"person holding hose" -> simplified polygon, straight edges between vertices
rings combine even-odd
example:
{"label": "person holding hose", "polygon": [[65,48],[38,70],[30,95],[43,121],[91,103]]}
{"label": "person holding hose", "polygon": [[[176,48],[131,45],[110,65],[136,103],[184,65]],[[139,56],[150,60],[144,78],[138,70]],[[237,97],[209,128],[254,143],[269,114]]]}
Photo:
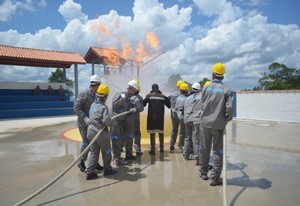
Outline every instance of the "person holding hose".
{"label": "person holding hose", "polygon": [[111,175],[117,173],[117,171],[113,169],[110,164],[112,159],[111,151],[112,151],[110,140],[110,132],[108,128],[111,126],[111,118],[106,102],[109,92],[109,88],[107,85],[101,84],[97,90],[96,96],[96,100],[91,106],[89,112],[90,125],[88,126],[87,135],[88,140],[91,142],[98,132],[105,127],[106,127],[93,145],[91,145],[89,158],[89,162],[88,166],[85,171],[86,175],[86,180],[94,179],[98,177],[97,173],[94,172],[98,164],[100,149],[102,154],[104,169],[103,176]]}
{"label": "person holding hose", "polygon": [[204,180],[208,180],[207,173],[209,169],[209,162],[211,147],[213,144],[212,152],[213,150],[213,166],[211,176],[211,180],[210,185],[213,186],[222,185],[222,181],[220,177],[222,171],[223,163],[223,133],[227,123],[232,120],[234,111],[233,91],[228,87],[222,83],[223,78],[224,80],[225,68],[224,64],[220,63],[216,63],[212,68],[212,83],[205,88],[202,93],[202,110],[200,118],[201,133],[200,148],[200,177]]}
{"label": "person holding hose", "polygon": [[138,81],[139,80],[134,80],[138,85],[137,92],[134,94],[142,107],[141,106],[140,110],[135,113],[134,128],[134,148],[136,152],[136,155],[139,156],[143,155],[143,152],[141,150],[141,138],[140,121],[140,114],[144,109],[143,103],[143,99],[141,95],[139,94],[140,92],[140,85]]}
{"label": "person holding hose", "polygon": [[[78,96],[74,103],[73,109],[76,115],[78,116],[77,121],[77,125],[82,139],[81,152],[82,153],[89,143],[89,141],[87,138],[87,130],[89,123],[90,125],[89,117],[89,113],[90,107],[92,104],[96,99],[96,98],[95,94],[98,88],[101,83],[101,77],[97,75],[92,75],[90,79],[90,87],[86,90],[81,92]],[[84,163],[88,156],[88,151],[78,162],[78,166],[81,172],[84,172],[86,168],[85,163]],[[101,170],[104,168],[99,164],[98,163],[96,168],[97,170]]]}
{"label": "person holding hose", "polygon": [[[123,165],[127,164],[127,160],[133,160],[137,158],[133,154],[133,147],[134,127],[133,123],[136,115],[134,113],[130,113],[124,117],[120,118],[113,122],[111,137],[112,141],[113,149],[113,156],[114,154],[113,160],[116,165]],[[126,91],[116,93],[112,101],[112,110],[114,115],[127,111],[133,108],[135,108],[137,112],[142,111],[143,107],[138,98],[134,95],[138,90],[138,85],[136,81],[133,80],[129,81],[127,86]],[[124,160],[121,156],[121,149],[125,144],[126,155]]]}

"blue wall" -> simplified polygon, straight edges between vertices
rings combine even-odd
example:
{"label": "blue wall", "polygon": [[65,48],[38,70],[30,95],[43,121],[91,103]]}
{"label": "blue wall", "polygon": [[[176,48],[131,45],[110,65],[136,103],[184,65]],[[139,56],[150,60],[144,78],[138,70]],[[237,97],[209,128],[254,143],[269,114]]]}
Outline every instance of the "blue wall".
{"label": "blue wall", "polygon": [[61,101],[58,95],[49,95],[35,96],[33,89],[0,89],[0,119],[9,118],[23,118],[30,117],[51,116],[70,115],[74,115],[73,106],[73,102],[70,102],[68,97],[65,101]]}

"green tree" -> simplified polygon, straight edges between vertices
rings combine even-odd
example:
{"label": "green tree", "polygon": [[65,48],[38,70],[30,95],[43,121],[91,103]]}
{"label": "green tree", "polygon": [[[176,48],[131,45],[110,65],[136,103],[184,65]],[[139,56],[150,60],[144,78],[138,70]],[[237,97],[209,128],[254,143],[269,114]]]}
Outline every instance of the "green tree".
{"label": "green tree", "polygon": [[178,80],[182,80],[181,75],[179,74],[174,74],[170,76],[167,82],[166,86],[166,90],[172,92],[172,91],[176,91],[176,84]]}
{"label": "green tree", "polygon": [[199,82],[200,86],[201,84],[201,88],[203,88],[205,83],[208,81],[212,81],[211,80],[205,77],[200,81]]}
{"label": "green tree", "polygon": [[259,82],[259,88],[261,88],[265,90],[283,90],[296,89],[300,89],[300,69],[290,68],[283,64],[282,64],[275,62],[276,63],[272,63],[269,67],[269,73],[265,72],[261,74],[263,76],[259,79],[258,84]]}
{"label": "green tree", "polygon": [[[51,83],[64,83],[64,74],[62,69],[58,68],[53,72],[52,72],[48,79],[48,82]],[[66,95],[70,97],[74,96],[72,89],[74,88],[74,81],[71,79],[66,78]]]}

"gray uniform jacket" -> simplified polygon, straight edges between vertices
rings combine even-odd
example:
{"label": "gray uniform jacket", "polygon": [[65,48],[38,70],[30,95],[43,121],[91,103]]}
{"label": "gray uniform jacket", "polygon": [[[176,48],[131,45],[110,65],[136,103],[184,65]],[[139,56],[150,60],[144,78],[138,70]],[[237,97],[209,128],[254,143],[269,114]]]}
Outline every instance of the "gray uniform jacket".
{"label": "gray uniform jacket", "polygon": [[193,111],[193,123],[196,124],[200,124],[201,118],[200,120],[202,109],[202,93],[198,93],[195,99],[195,105]]}
{"label": "gray uniform jacket", "polygon": [[182,120],[184,117],[184,105],[187,99],[187,97],[183,94],[180,95],[176,98],[175,111],[177,114],[179,120]]}
{"label": "gray uniform jacket", "polygon": [[109,113],[109,109],[108,109],[107,105],[102,102],[98,100],[96,100],[91,106],[89,112],[89,118],[91,122],[91,123],[88,128],[89,129],[89,133],[91,133],[95,134],[105,126],[111,126],[111,117]]}
{"label": "gray uniform jacket", "polygon": [[138,94],[133,95],[136,96],[141,106],[139,109],[139,112],[137,109],[136,114],[136,119],[139,119],[140,117],[140,111],[141,113],[144,109],[143,102],[143,98]]}
{"label": "gray uniform jacket", "polygon": [[[113,113],[118,114],[127,111],[132,108],[136,108],[137,112],[139,112],[143,111],[143,106],[140,101],[138,97],[135,95],[134,95],[130,97],[122,98],[121,95],[122,93],[126,93],[124,92],[118,92],[114,97],[112,103],[112,109]],[[120,120],[125,118],[126,117],[121,117]],[[130,114],[126,116],[132,116],[132,114]]]}
{"label": "gray uniform jacket", "polygon": [[184,122],[185,124],[189,122],[193,122],[194,120],[194,113],[198,111],[195,111],[197,101],[198,103],[200,99],[201,101],[201,95],[200,97],[199,93],[193,93],[188,96],[184,104]]}
{"label": "gray uniform jacket", "polygon": [[170,101],[171,116],[172,118],[174,114],[177,119],[177,113],[175,111],[176,103],[176,99],[180,94],[178,90],[177,92],[175,92],[168,96],[168,98]]}
{"label": "gray uniform jacket", "polygon": [[202,96],[202,107],[201,122],[201,126],[214,129],[220,130],[224,129],[228,121],[232,120],[234,111],[233,92],[230,88],[224,85],[221,81],[217,80],[213,80],[211,84],[204,89]]}
{"label": "gray uniform jacket", "polygon": [[74,103],[73,109],[77,116],[78,116],[77,121],[77,126],[82,127],[87,127],[87,126],[84,121],[84,120],[85,117],[89,117],[89,113],[90,107],[95,100],[95,95],[90,91],[92,90],[88,89],[87,90],[80,93],[76,99]]}

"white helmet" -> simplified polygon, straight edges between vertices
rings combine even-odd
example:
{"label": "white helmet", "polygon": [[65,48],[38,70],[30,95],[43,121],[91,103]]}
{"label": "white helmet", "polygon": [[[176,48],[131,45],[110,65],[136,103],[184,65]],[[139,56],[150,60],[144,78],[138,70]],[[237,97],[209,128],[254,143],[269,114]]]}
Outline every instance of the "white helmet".
{"label": "white helmet", "polygon": [[200,90],[201,88],[200,84],[198,82],[194,82],[196,83],[193,83],[192,88],[196,90]]}
{"label": "white helmet", "polygon": [[98,75],[93,75],[92,77],[91,75],[90,81],[90,85],[95,85],[99,84],[100,86],[101,82],[101,77]]}
{"label": "white helmet", "polygon": [[134,80],[130,80],[132,81],[129,81],[128,86],[132,87],[138,91],[139,85],[138,87],[138,83]]}

